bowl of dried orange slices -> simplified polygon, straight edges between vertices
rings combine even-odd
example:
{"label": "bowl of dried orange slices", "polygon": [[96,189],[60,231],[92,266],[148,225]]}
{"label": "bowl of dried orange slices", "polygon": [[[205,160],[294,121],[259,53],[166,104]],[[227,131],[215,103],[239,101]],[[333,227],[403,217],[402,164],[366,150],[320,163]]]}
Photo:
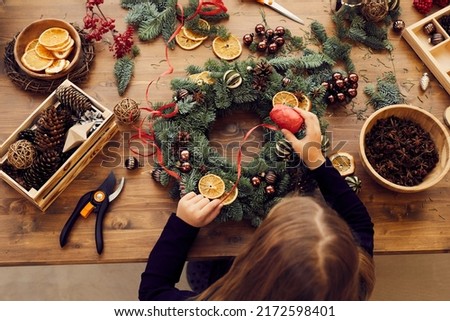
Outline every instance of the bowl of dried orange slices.
{"label": "bowl of dried orange slices", "polygon": [[33,78],[42,79],[57,79],[66,76],[77,64],[80,58],[81,50],[81,40],[78,32],[72,25],[63,20],[55,19],[44,19],[33,22],[22,30],[17,37],[14,47],[14,53],[15,59],[20,68],[28,75]]}

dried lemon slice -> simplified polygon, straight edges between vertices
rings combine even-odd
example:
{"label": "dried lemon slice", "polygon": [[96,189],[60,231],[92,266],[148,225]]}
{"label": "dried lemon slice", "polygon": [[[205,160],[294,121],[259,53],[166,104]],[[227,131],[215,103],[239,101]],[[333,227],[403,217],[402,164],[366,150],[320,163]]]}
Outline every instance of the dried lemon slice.
{"label": "dried lemon slice", "polygon": [[52,52],[42,45],[43,44],[38,43],[35,48],[36,54],[40,57],[46,59],[55,59],[55,57]]}
{"label": "dried lemon slice", "polygon": [[66,66],[66,60],[64,59],[58,59],[53,62],[52,65],[46,68],[45,71],[46,74],[56,74],[62,71]]}
{"label": "dried lemon slice", "polygon": [[[208,36],[197,33],[194,31],[185,27],[182,27],[181,32],[183,32],[186,37],[192,40],[197,41],[202,41],[208,38]],[[207,21],[203,19],[199,19],[198,22],[199,29],[202,30],[208,31],[210,30],[210,26],[208,22]]]}
{"label": "dried lemon slice", "polygon": [[232,203],[237,199],[238,193],[238,189],[236,186],[231,192],[230,194],[230,191],[225,192],[223,197],[222,198],[223,202],[221,203],[224,205],[228,205]]}
{"label": "dried lemon slice", "polygon": [[203,43],[203,40],[198,40],[200,41],[190,39],[185,36],[183,32],[179,32],[176,36],[175,39],[177,43],[182,49],[189,50],[195,49]]}
{"label": "dried lemon slice", "polygon": [[37,55],[36,51],[33,49],[23,53],[25,54],[21,57],[21,61],[25,66],[27,69],[34,71],[41,71],[45,69],[51,65],[53,63],[53,59],[44,59]]}
{"label": "dried lemon slice", "polygon": [[299,103],[298,99],[297,98],[293,93],[286,91],[280,91],[273,96],[272,100],[273,106],[280,104],[292,107],[298,107]]}
{"label": "dried lemon slice", "polygon": [[198,183],[198,187],[200,194],[210,199],[215,199],[220,197],[224,194],[225,190],[225,184],[223,180],[218,176],[214,174],[207,174],[200,179]]}
{"label": "dried lemon slice", "polygon": [[34,39],[28,43],[25,49],[25,52],[30,50],[35,49],[36,46],[39,42],[37,38],[35,39]]}
{"label": "dried lemon slice", "polygon": [[42,33],[39,37],[39,43],[48,48],[55,48],[59,47],[66,42],[69,37],[69,32],[65,29],[57,27],[51,27],[53,28],[49,28]]}
{"label": "dried lemon slice", "polygon": [[242,51],[242,47],[239,39],[234,36],[235,35],[230,35],[227,39],[219,37],[217,37],[213,40],[212,47],[214,53],[220,58],[228,61],[233,60],[237,58],[241,55]]}
{"label": "dried lemon slice", "polygon": [[348,153],[344,152],[339,152],[330,156],[330,160],[334,168],[338,170],[341,175],[341,176],[345,176],[350,175],[354,173],[355,169],[354,159],[353,156]]}

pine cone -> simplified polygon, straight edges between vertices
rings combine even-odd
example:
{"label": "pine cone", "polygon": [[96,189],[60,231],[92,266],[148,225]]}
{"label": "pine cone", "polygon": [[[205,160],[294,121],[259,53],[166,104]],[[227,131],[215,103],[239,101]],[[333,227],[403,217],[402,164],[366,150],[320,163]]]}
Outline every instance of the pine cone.
{"label": "pine cone", "polygon": [[85,96],[71,86],[63,87],[65,86],[61,86],[56,89],[55,94],[58,99],[65,107],[70,109],[73,115],[77,117],[81,117],[87,110],[91,109],[92,105],[91,101]]}
{"label": "pine cone", "polygon": [[47,181],[57,170],[61,163],[61,159],[58,152],[54,150],[45,150],[37,156],[31,167],[26,170],[23,177],[25,182],[27,186],[34,188],[37,190],[41,188]]}
{"label": "pine cone", "polygon": [[264,91],[267,87],[268,80],[273,71],[273,67],[267,62],[265,61],[261,61],[263,62],[258,63],[254,69],[253,71],[254,77],[252,83],[252,88],[253,88],[258,91]]}
{"label": "pine cone", "polygon": [[262,61],[258,63],[254,69],[253,72],[256,77],[263,77],[267,78],[271,75],[273,71],[273,67],[266,61]]}
{"label": "pine cone", "polygon": [[61,151],[64,145],[67,129],[72,125],[72,119],[70,114],[71,113],[64,109],[55,108],[52,106],[43,111],[36,124],[35,137],[34,142],[38,150],[44,151],[53,149]]}
{"label": "pine cone", "polygon": [[36,134],[34,130],[30,129],[26,129],[19,132],[18,137],[19,141],[20,139],[24,139],[32,143],[34,143],[35,138]]}

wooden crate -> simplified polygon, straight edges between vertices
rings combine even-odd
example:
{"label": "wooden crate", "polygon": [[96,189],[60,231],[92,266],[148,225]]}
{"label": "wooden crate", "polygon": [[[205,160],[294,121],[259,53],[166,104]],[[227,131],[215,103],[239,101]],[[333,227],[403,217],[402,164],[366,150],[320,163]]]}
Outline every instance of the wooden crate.
{"label": "wooden crate", "polygon": [[[405,29],[403,33],[404,38],[434,75],[449,94],[450,94],[450,35],[443,29],[438,20],[442,17],[450,14],[450,6],[448,6],[430,15]],[[430,44],[430,36],[422,29],[429,23],[433,23],[436,28],[436,31],[440,33],[444,36],[444,41],[436,45]]]}
{"label": "wooden crate", "polygon": [[[87,140],[77,147],[75,151],[59,168],[47,181],[39,190],[32,188],[28,190],[23,187],[11,177],[3,171],[0,171],[0,175],[3,180],[44,212],[74,179],[97,154],[110,139],[114,136],[118,129],[113,113],[87,94],[74,84],[67,79],[60,86],[71,86],[88,98],[91,102],[93,107],[97,112],[101,112],[103,120],[99,126],[88,136]],[[6,163],[9,146],[17,141],[19,133],[23,130],[32,127],[36,122],[42,111],[58,102],[54,91],[50,96],[46,98],[43,102],[21,125],[4,143],[0,149],[0,164]]]}

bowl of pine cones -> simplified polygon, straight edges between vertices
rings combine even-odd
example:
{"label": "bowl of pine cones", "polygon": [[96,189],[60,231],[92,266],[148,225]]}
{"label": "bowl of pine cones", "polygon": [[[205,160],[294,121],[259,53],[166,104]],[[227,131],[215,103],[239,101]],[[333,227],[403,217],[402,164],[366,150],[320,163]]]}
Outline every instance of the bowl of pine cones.
{"label": "bowl of pine cones", "polygon": [[20,69],[30,77],[38,79],[57,79],[66,76],[77,64],[80,58],[81,52],[81,41],[80,36],[76,29],[69,23],[63,20],[55,19],[42,19],[34,22],[24,28],[17,37],[14,46],[14,57]]}
{"label": "bowl of pine cones", "polygon": [[418,107],[401,104],[384,107],[376,111],[365,121],[360,134],[360,156],[363,166],[374,180],[382,186],[395,192],[410,193],[423,191],[438,183],[448,172],[450,168],[450,137],[444,125],[431,113]]}

